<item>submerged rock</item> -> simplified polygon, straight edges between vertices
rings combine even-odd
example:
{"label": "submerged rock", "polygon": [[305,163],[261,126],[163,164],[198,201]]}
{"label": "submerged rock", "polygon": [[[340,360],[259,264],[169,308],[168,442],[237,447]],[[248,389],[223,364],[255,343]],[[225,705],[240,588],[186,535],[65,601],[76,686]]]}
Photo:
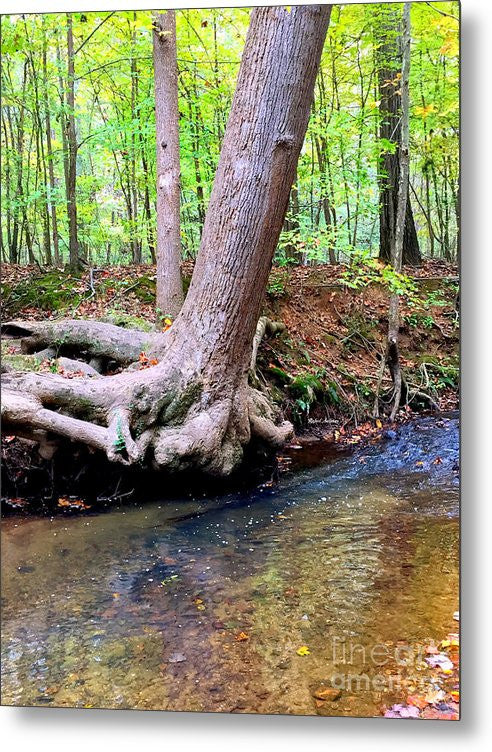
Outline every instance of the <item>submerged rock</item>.
{"label": "submerged rock", "polygon": [[172,653],[168,659],[169,664],[170,663],[178,663],[183,662],[187,660],[185,655],[183,653],[179,652],[174,652],[176,653]]}
{"label": "submerged rock", "polygon": [[312,693],[313,697],[318,700],[335,702],[337,700],[341,697],[341,690],[331,687],[321,685],[315,689]]}

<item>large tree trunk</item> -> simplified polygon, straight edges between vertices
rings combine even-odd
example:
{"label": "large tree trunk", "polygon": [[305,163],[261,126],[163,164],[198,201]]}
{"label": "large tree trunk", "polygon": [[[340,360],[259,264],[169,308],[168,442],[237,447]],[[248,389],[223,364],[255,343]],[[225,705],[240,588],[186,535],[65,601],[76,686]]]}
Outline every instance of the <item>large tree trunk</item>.
{"label": "large tree trunk", "polygon": [[154,84],[155,92],[156,140],[157,186],[157,249],[156,302],[158,322],[167,316],[176,317],[183,303],[183,291],[180,267],[181,253],[180,230],[180,172],[179,149],[178,104],[178,76],[176,48],[176,20],[175,11],[170,10],[165,13],[154,16],[153,33]]}
{"label": "large tree trunk", "polygon": [[[385,150],[381,158],[380,173],[380,249],[379,258],[387,263],[391,262],[396,228],[396,220],[400,171],[400,149],[402,133],[401,120],[401,81],[402,53],[399,41],[399,33],[401,17],[399,8],[388,2],[378,9],[379,19],[376,40],[379,44],[376,55],[378,70],[378,80],[381,120],[379,130],[379,137],[396,145],[396,150]],[[403,246],[403,264],[419,265],[422,261],[410,199],[406,204]]]}
{"label": "large tree trunk", "polygon": [[[292,433],[292,425],[281,421],[265,395],[247,384],[253,341],[275,247],[282,227],[311,108],[315,80],[330,14],[330,6],[297,6],[289,10],[279,7],[253,9],[235,93],[203,231],[201,245],[189,293],[175,323],[166,333],[150,335],[148,355],[159,362],[149,368],[101,378],[69,379],[47,374],[5,374],[2,407],[6,432],[39,437],[53,433],[83,442],[104,451],[110,459],[127,463],[143,462],[174,470],[196,468],[217,475],[227,475],[241,462],[244,448],[253,440],[279,447]],[[69,323],[59,345],[70,346]],[[79,322],[79,337],[85,322]]]}

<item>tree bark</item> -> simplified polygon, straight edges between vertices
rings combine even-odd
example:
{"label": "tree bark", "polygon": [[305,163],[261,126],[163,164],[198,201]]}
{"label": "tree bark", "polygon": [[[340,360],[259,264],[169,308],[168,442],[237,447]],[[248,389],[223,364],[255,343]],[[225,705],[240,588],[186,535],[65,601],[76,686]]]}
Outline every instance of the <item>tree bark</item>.
{"label": "tree bark", "polygon": [[[23,68],[23,76],[21,104],[19,108],[20,111],[16,119],[17,130],[16,147],[17,157],[16,162],[17,170],[16,201],[13,213],[13,220],[12,243],[9,250],[9,257],[10,263],[18,263],[20,260],[20,246],[21,214],[25,214],[25,203],[23,187],[24,138],[25,120],[25,106],[26,90],[28,75],[28,59],[26,58]],[[12,121],[10,121],[11,132],[13,135]]]}
{"label": "tree bark", "polygon": [[[106,452],[109,460],[127,463],[145,463],[170,470],[197,469],[215,475],[228,475],[242,460],[244,448],[253,440],[276,448],[292,436],[292,426],[280,418],[265,394],[248,385],[252,347],[273,256],[281,230],[312,103],[315,79],[331,11],[330,6],[311,6],[254,8],[239,73],[190,290],[174,325],[165,333],[151,335],[152,367],[97,379],[67,379],[47,374],[5,374],[2,407],[7,433],[47,432],[82,441]],[[68,346],[72,338],[67,324],[63,344]],[[92,322],[77,322],[80,331]]]}
{"label": "tree bark", "polygon": [[75,120],[75,94],[74,51],[72,21],[72,15],[67,13],[67,87],[65,99],[68,111],[66,118],[66,138],[68,150],[67,179],[66,188],[67,210],[69,230],[69,265],[72,271],[79,271],[80,265],[77,220],[76,191],[77,143]]}
{"label": "tree bark", "polygon": [[[410,3],[405,3],[403,10],[402,53],[401,88],[401,133],[399,157],[399,178],[397,198],[396,224],[391,258],[394,271],[401,274],[402,267],[405,237],[405,225],[408,214],[409,192],[409,83],[411,38],[410,33]],[[390,419],[394,420],[399,409],[402,396],[403,379],[401,369],[399,350],[399,332],[400,318],[398,293],[391,293],[388,321],[388,337],[387,360],[394,386],[393,402]]]}
{"label": "tree bark", "polygon": [[[133,263],[138,264],[142,264],[142,249],[141,242],[138,231],[138,190],[136,170],[136,161],[137,140],[134,126],[132,126],[131,136],[130,159],[129,180],[128,191],[130,203],[130,224],[132,256]],[[131,96],[130,100],[131,108],[131,117],[132,123],[136,123],[137,113],[136,109],[138,97],[138,76],[137,61],[135,57],[136,51],[136,10],[133,13],[133,26],[131,32],[131,55],[130,64],[131,86]]]}
{"label": "tree bark", "polygon": [[[379,130],[379,137],[396,145],[396,151],[386,149],[382,155],[380,167],[380,248],[379,258],[387,263],[391,262],[396,226],[400,169],[400,148],[402,136],[400,78],[402,63],[402,52],[400,48],[398,31],[400,22],[400,13],[397,7],[388,3],[381,7],[379,23],[382,27],[376,31],[376,40],[379,45],[376,56],[378,69],[378,84],[381,120]],[[407,201],[406,208],[403,247],[403,264],[415,266],[421,264],[422,260],[410,201]]]}
{"label": "tree bark", "polygon": [[58,233],[58,227],[56,203],[54,199],[55,187],[55,181],[53,159],[50,108],[50,101],[48,85],[47,62],[47,47],[46,32],[43,15],[43,49],[42,53],[43,71],[43,78],[44,82],[43,93],[45,113],[45,129],[46,137],[49,185],[47,195],[47,199],[51,216],[51,226],[54,254],[54,262],[57,267],[61,262]]}
{"label": "tree bark", "polygon": [[156,303],[158,324],[167,316],[176,317],[183,303],[183,291],[180,267],[181,253],[180,228],[180,174],[178,108],[178,77],[176,43],[176,20],[175,11],[170,10],[165,13],[154,16],[153,31],[153,45],[156,133],[157,197],[157,242]]}

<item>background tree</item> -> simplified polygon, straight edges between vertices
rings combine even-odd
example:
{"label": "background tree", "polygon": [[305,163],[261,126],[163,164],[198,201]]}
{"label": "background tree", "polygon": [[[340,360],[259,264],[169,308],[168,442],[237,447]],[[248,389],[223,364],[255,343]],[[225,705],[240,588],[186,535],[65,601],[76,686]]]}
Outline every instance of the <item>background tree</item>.
{"label": "background tree", "polygon": [[176,54],[176,23],[175,10],[154,16],[153,39],[153,57],[154,63],[157,166],[157,241],[156,303],[159,320],[166,316],[176,317],[183,303],[183,292],[180,268],[181,254],[180,227],[180,172],[178,106],[178,76]]}
{"label": "background tree", "polygon": [[[402,77],[403,59],[401,30],[401,14],[398,6],[388,3],[377,7],[377,22],[375,26],[375,38],[380,116],[379,133],[382,149],[379,179],[380,185],[380,248],[379,255],[380,259],[387,262],[392,260],[395,240],[401,165],[402,122],[404,117],[402,110]],[[410,199],[406,203],[403,246],[403,264],[418,265],[422,261]]]}
{"label": "background tree", "polygon": [[77,218],[76,182],[77,178],[77,154],[78,148],[75,121],[75,77],[73,27],[71,14],[67,14],[66,18],[67,30],[67,69],[65,102],[66,106],[65,121],[64,125],[66,142],[68,149],[66,179],[66,190],[69,244],[69,263],[72,270],[77,271],[80,266]]}

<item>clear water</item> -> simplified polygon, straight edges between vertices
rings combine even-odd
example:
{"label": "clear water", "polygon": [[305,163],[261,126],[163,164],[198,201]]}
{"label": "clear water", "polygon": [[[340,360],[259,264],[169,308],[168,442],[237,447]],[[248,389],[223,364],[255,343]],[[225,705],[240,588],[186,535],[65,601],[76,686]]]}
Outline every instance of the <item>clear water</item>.
{"label": "clear water", "polygon": [[[428,419],[401,428],[397,438],[339,459],[284,475],[278,484],[246,493],[192,501],[152,502],[118,508],[104,514],[49,518],[9,518],[2,522],[2,696],[3,704],[339,715],[378,715],[382,705],[400,697],[400,679],[410,685],[427,676],[418,646],[442,638],[457,625],[451,618],[458,607],[458,427],[456,419]],[[335,701],[315,702],[314,689],[330,683],[343,689]],[[303,452],[295,453],[296,466],[303,466]],[[296,653],[307,646],[307,656]],[[305,453],[306,466],[313,460]]]}

